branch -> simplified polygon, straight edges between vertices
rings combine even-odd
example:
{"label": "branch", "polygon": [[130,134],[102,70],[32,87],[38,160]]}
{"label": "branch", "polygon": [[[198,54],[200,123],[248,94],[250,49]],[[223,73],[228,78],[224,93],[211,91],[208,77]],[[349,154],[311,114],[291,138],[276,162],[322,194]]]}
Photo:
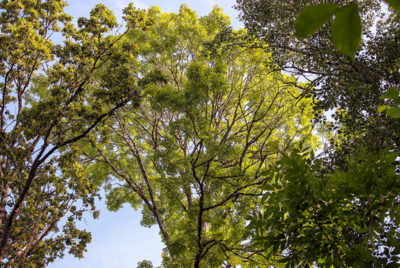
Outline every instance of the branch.
{"label": "branch", "polygon": [[249,184],[247,184],[237,189],[223,200],[220,202],[214,205],[204,208],[204,211],[210,210],[223,205],[227,202],[234,197],[237,197],[241,195],[253,195],[255,194],[245,193],[240,193],[240,191],[249,187],[262,184],[268,180],[270,179],[268,177],[257,182]]}

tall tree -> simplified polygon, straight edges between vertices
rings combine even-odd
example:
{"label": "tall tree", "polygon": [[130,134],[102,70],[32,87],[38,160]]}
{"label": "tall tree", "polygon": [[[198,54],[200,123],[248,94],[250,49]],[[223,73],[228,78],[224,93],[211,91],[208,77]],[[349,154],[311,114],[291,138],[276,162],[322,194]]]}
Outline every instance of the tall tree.
{"label": "tall tree", "polygon": [[[344,161],[343,153],[354,151],[363,146],[369,146],[371,150],[378,151],[387,146],[392,146],[399,150],[399,121],[379,113],[376,108],[384,102],[379,98],[391,88],[398,88],[400,79],[398,69],[398,61],[400,52],[395,44],[399,37],[399,14],[389,9],[386,13],[382,13],[381,1],[360,1],[358,7],[363,27],[362,35],[366,37],[362,40],[360,49],[352,58],[337,52],[334,48],[330,38],[331,27],[329,21],[314,34],[303,39],[298,39],[294,36],[296,18],[303,9],[313,4],[325,2],[326,1],[296,1],[252,0],[239,0],[237,7],[241,12],[241,17],[249,31],[267,43],[278,65],[284,70],[298,77],[302,77],[311,81],[310,86],[306,91],[312,93],[316,100],[318,109],[321,115],[325,111],[331,109],[335,110],[335,127],[344,135],[337,147],[344,150],[336,150],[338,162]],[[343,7],[352,1],[328,1]]]}
{"label": "tall tree", "polygon": [[[331,154],[319,159],[307,150],[297,150],[285,155],[276,167],[269,170],[275,179],[264,185],[263,205],[252,212],[251,223],[248,227],[252,241],[266,251],[270,260],[291,266],[300,265],[308,267],[316,265],[323,267],[340,266],[397,267],[399,212],[398,200],[400,195],[398,166],[400,122],[394,113],[398,110],[399,66],[399,52],[397,44],[399,37],[399,15],[391,9],[381,14],[381,1],[358,1],[363,29],[360,49],[355,55],[345,56],[334,49],[330,37],[336,38],[341,26],[337,22],[345,16],[355,14],[355,1],[297,1],[239,0],[238,7],[242,12],[242,19],[253,34],[265,41],[282,69],[311,81],[305,92],[311,92],[315,98],[317,111],[321,114],[332,108],[335,112],[333,125],[338,134],[333,136]],[[295,26],[300,30],[304,27],[315,33],[302,39],[294,38]],[[384,99],[393,109],[387,115],[379,113],[378,107]],[[335,12],[335,18],[331,25],[328,20]],[[315,21],[307,21],[312,14]],[[397,1],[388,1],[395,7]],[[300,22],[294,23],[300,13]]]}
{"label": "tall tree", "polygon": [[[133,44],[125,45],[121,43],[126,33],[132,27],[141,27],[144,17],[131,6],[125,11],[129,26],[124,34],[113,34],[117,26],[115,16],[103,5],[97,5],[91,12],[89,18],[78,18],[78,29],[71,22],[71,17],[63,12],[66,2],[59,0],[26,0],[0,2],[1,13],[0,18],[0,85],[1,89],[0,106],[0,252],[1,267],[30,267],[43,266],[61,256],[67,247],[74,256],[81,257],[91,233],[76,228],[75,223],[81,218],[84,211],[92,211],[96,217],[94,202],[99,188],[90,182],[81,163],[77,162],[77,152],[71,145],[89,134],[95,126],[102,122],[119,108],[127,104],[137,105],[137,87],[131,66],[135,59],[135,48]],[[61,45],[54,45],[51,37],[61,32],[63,38]],[[69,216],[62,228],[58,227],[59,220],[65,216]]]}
{"label": "tall tree", "polygon": [[[158,225],[166,250],[163,255],[164,264],[169,267],[193,266],[198,267],[232,266],[258,262],[262,255],[246,244],[242,237],[247,215],[252,207],[257,206],[257,198],[262,192],[256,187],[270,179],[264,172],[267,166],[275,164],[279,152],[300,141],[310,144],[317,143],[311,132],[313,128],[309,121],[312,112],[311,99],[298,98],[299,92],[293,85],[293,78],[275,70],[269,55],[264,50],[243,48],[230,41],[213,42],[217,35],[229,26],[229,19],[216,7],[206,16],[199,18],[184,4],[177,13],[161,13],[158,8],[149,8],[146,16],[155,23],[146,33],[129,36],[132,43],[139,43],[141,84],[144,88],[142,103],[138,111],[126,106],[114,114],[108,124],[98,129],[104,135],[91,135],[87,144],[80,146],[89,158],[98,160],[92,170],[99,176],[103,175],[108,183],[108,207],[115,211],[128,201],[135,209],[142,208],[144,226]],[[247,33],[240,31],[235,33],[241,39]]]}
{"label": "tall tree", "polygon": [[271,265],[312,267],[316,265],[320,267],[398,267],[399,255],[399,231],[400,217],[399,194],[400,177],[395,167],[396,152],[385,150],[375,153],[362,152],[356,156],[351,156],[346,159],[347,168],[338,168],[332,171],[324,160],[317,158],[309,148],[300,148],[285,154],[275,167],[270,168],[270,176],[275,178],[262,186],[264,193],[260,206],[252,212],[247,228],[249,232],[249,238],[259,250],[263,250]]}

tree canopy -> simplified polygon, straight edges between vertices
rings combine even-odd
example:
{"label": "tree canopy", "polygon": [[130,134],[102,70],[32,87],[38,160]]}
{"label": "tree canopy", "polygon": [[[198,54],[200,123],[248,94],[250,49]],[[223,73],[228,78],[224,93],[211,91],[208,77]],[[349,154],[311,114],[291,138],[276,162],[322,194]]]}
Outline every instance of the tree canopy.
{"label": "tree canopy", "polygon": [[[107,208],[116,212],[126,203],[142,213],[141,224],[146,227],[157,225],[164,244],[162,267],[296,267],[376,267],[397,266],[399,255],[399,178],[400,122],[399,22],[398,1],[386,1],[390,6],[386,12],[382,8],[382,1],[310,1],[238,0],[236,6],[247,29],[233,30],[228,17],[217,7],[201,18],[185,4],[175,13],[166,13],[154,6],[142,11],[129,4],[124,10],[124,25],[118,25],[112,12],[101,4],[95,5],[88,18],[78,18],[75,25],[63,9],[67,2],[60,0],[5,0],[0,3],[0,247],[1,267],[28,267],[45,266],[68,253],[81,258],[91,238],[90,230],[81,230],[75,225],[87,213],[98,216],[95,202],[101,188],[105,188]],[[152,262],[145,260],[138,263],[138,267],[153,267]],[[60,39],[54,44],[54,34]]]}
{"label": "tree canopy", "polygon": [[[399,18],[395,1],[389,3],[393,8],[382,13],[381,1],[358,1],[358,7],[355,1],[302,1],[298,2],[259,0],[252,1],[240,0],[237,7],[242,11],[242,18],[252,34],[261,40],[267,42],[277,64],[290,73],[310,81],[309,87],[304,89],[304,94],[312,94],[316,103],[317,121],[331,128],[333,134],[322,155],[315,157],[315,151],[302,147],[285,153],[277,166],[271,172],[275,179],[269,184],[264,186],[263,206],[253,212],[249,226],[249,235],[254,243],[266,250],[272,261],[291,266],[299,265],[328,267],[332,266],[365,266],[382,267],[398,265],[398,191],[399,122],[397,118],[399,83],[398,46],[393,44],[398,42]],[[343,35],[352,25],[336,21],[344,18],[335,12],[349,12],[346,16],[361,16],[357,27],[363,26],[359,50],[357,44],[346,52],[338,46],[339,39],[335,40],[335,34],[341,30]],[[328,109],[334,113],[333,120],[323,120]],[[346,55],[338,52],[332,45],[332,40]],[[392,109],[385,114],[379,113],[388,107]],[[327,20],[336,13],[333,23]],[[383,101],[391,104],[387,106],[381,106]],[[323,6],[327,8],[321,12]]]}
{"label": "tree canopy", "polygon": [[[333,110],[335,119],[335,130],[350,138],[343,137],[335,140],[342,144],[343,150],[352,150],[364,146],[368,146],[377,150],[389,146],[399,147],[398,138],[399,121],[378,112],[378,107],[384,103],[382,96],[393,88],[399,88],[398,65],[399,52],[397,42],[399,32],[398,13],[388,10],[385,16],[381,8],[381,1],[361,1],[358,7],[363,27],[362,35],[366,37],[362,42],[360,49],[353,57],[348,57],[336,51],[331,41],[329,23],[324,25],[318,32],[305,38],[297,39],[294,34],[296,17],[304,8],[316,3],[312,1],[303,1],[296,3],[289,1],[280,1],[258,0],[250,1],[238,1],[238,7],[242,13],[242,19],[252,35],[267,43],[277,64],[285,71],[310,82],[304,91],[314,96],[317,109],[322,116],[324,111]],[[349,1],[329,1],[340,6],[346,5]],[[386,98],[391,107],[397,107],[392,98]]]}
{"label": "tree canopy", "polygon": [[[261,192],[257,187],[270,179],[265,174],[266,168],[276,162],[278,153],[301,141],[313,146],[318,142],[313,136],[311,122],[312,100],[299,97],[299,91],[292,86],[293,78],[275,70],[271,62],[269,53],[261,49],[242,48],[233,41],[220,42],[211,52],[208,48],[215,37],[229,25],[228,19],[217,7],[206,16],[198,18],[194,12],[183,4],[178,13],[162,13],[156,8],[149,8],[146,16],[155,23],[142,35],[129,35],[131,42],[139,44],[140,72],[144,89],[140,108],[125,107],[116,112],[107,125],[99,127],[99,131],[105,135],[93,135],[89,138],[86,150],[97,161],[95,170],[108,176],[109,192],[107,201],[110,209],[118,209],[123,202],[128,202],[135,208],[142,208],[142,225],[147,226],[157,224],[166,247],[163,259],[166,267],[191,266],[200,267],[209,266],[236,265],[255,261],[261,256],[242,240],[247,215],[256,204]],[[237,36],[245,35],[246,31],[238,31]]]}
{"label": "tree canopy", "polygon": [[[94,200],[98,194],[98,186],[90,180],[78,159],[76,151],[70,146],[90,133],[96,125],[103,121],[120,107],[128,104],[138,105],[138,87],[127,63],[135,60],[135,47],[130,44],[124,46],[121,41],[126,33],[118,34],[113,33],[117,26],[115,16],[103,5],[99,4],[90,12],[90,18],[79,18],[76,27],[71,23],[72,18],[63,12],[66,2],[59,0],[40,1],[30,0],[2,1],[0,5],[1,12],[0,19],[0,73],[1,77],[0,122],[0,182],[0,257],[2,266],[11,267],[42,266],[62,256],[65,249],[77,257],[82,257],[86,245],[90,240],[90,233],[76,228],[75,223],[80,220],[84,211],[92,211],[95,218],[98,213],[94,206]],[[126,15],[131,24],[128,30],[133,27],[141,27],[140,16],[134,17],[136,11],[126,9]],[[59,32],[63,38],[62,44],[54,45],[51,36]],[[57,225],[61,218],[68,217],[62,228]],[[114,75],[106,75],[105,70],[111,71]]]}

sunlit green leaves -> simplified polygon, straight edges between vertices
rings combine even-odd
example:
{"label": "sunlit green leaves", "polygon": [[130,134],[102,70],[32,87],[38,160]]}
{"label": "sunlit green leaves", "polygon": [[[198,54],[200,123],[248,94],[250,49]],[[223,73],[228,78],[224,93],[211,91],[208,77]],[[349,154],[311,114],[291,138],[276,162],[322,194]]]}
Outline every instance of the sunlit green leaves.
{"label": "sunlit green leaves", "polygon": [[[116,180],[115,184],[109,184],[108,206],[112,209],[119,209],[123,203],[136,203],[142,210],[142,226],[158,225],[167,248],[163,257],[166,266],[191,267],[196,256],[201,256],[200,266],[220,267],[229,256],[229,265],[245,265],[244,259],[231,252],[225,252],[215,244],[209,243],[210,249],[205,251],[198,245],[212,240],[219,241],[232,248],[243,246],[243,230],[249,210],[257,206],[259,201],[256,184],[268,179],[265,166],[275,164],[278,151],[299,139],[314,145],[310,120],[312,112],[311,99],[303,98],[295,100],[292,96],[301,94],[292,84],[295,79],[276,70],[271,62],[270,53],[260,48],[244,48],[238,45],[239,40],[247,40],[245,31],[229,31],[230,37],[213,40],[213,45],[218,48],[209,52],[207,44],[220,32],[225,30],[228,19],[217,7],[207,16],[199,18],[186,5],[182,5],[178,13],[162,13],[158,8],[150,8],[147,15],[154,22],[144,34],[128,36],[131,42],[139,44],[140,72],[138,86],[144,89],[139,109],[127,107],[117,113],[107,124],[112,129],[107,144],[97,135],[92,143],[101,153],[102,158],[110,167],[110,177]],[[256,259],[247,249],[240,254]]]}
{"label": "sunlit green leaves", "polygon": [[[0,209],[8,212],[1,215],[0,266],[36,267],[44,266],[62,256],[65,249],[77,257],[82,257],[91,235],[87,232],[76,228],[76,222],[82,219],[85,212],[98,216],[94,203],[99,191],[98,185],[110,173],[100,165],[89,168],[81,162],[80,155],[90,146],[80,146],[75,143],[84,137],[116,110],[128,103],[136,107],[139,99],[135,73],[136,61],[135,45],[121,45],[124,33],[115,35],[111,32],[117,27],[116,19],[111,10],[100,4],[95,6],[88,18],[78,18],[78,27],[69,22],[73,19],[62,11],[67,2],[60,0],[36,1],[30,0],[0,1],[0,30],[0,76],[2,91],[1,95],[0,124],[1,141],[0,146],[1,180],[0,190],[3,194]],[[53,45],[51,35],[61,31],[59,45]],[[70,216],[64,227],[57,225],[64,216]],[[127,31],[137,26],[134,17]],[[125,197],[115,194],[115,203]],[[139,10],[131,10],[130,14],[134,15]],[[106,134],[102,142],[107,140]]]}
{"label": "sunlit green leaves", "polygon": [[378,105],[377,111],[380,113],[386,110],[388,107],[387,105],[380,105],[379,107]]}

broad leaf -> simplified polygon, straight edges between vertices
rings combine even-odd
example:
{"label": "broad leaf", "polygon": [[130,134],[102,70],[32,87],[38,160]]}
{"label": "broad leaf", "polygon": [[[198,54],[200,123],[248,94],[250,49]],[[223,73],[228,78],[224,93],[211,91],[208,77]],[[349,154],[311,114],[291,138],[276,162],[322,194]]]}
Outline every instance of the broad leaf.
{"label": "broad leaf", "polygon": [[379,98],[382,99],[389,99],[393,100],[397,103],[399,100],[400,99],[399,94],[399,89],[395,87],[391,87],[384,95]]}
{"label": "broad leaf", "polygon": [[342,53],[346,55],[351,56],[356,52],[360,44],[361,38],[361,20],[359,15],[359,11],[358,7],[356,3],[350,3],[342,8],[336,12],[334,21],[331,28],[332,34],[332,40],[338,50]]}
{"label": "broad leaf", "polygon": [[295,23],[296,36],[300,38],[304,38],[314,33],[320,29],[324,23],[326,23],[338,9],[338,5],[331,3],[321,3],[323,4],[312,5],[305,8],[298,16]]}
{"label": "broad leaf", "polygon": [[382,105],[378,106],[378,110],[377,108],[378,113],[380,113],[386,110],[388,107],[387,105]]}
{"label": "broad leaf", "polygon": [[400,118],[400,108],[394,107],[390,107],[392,108],[388,108],[386,111],[386,112],[389,117],[396,118],[396,119]]}
{"label": "broad leaf", "polygon": [[400,0],[385,0],[385,1],[387,4],[398,12],[400,12]]}

